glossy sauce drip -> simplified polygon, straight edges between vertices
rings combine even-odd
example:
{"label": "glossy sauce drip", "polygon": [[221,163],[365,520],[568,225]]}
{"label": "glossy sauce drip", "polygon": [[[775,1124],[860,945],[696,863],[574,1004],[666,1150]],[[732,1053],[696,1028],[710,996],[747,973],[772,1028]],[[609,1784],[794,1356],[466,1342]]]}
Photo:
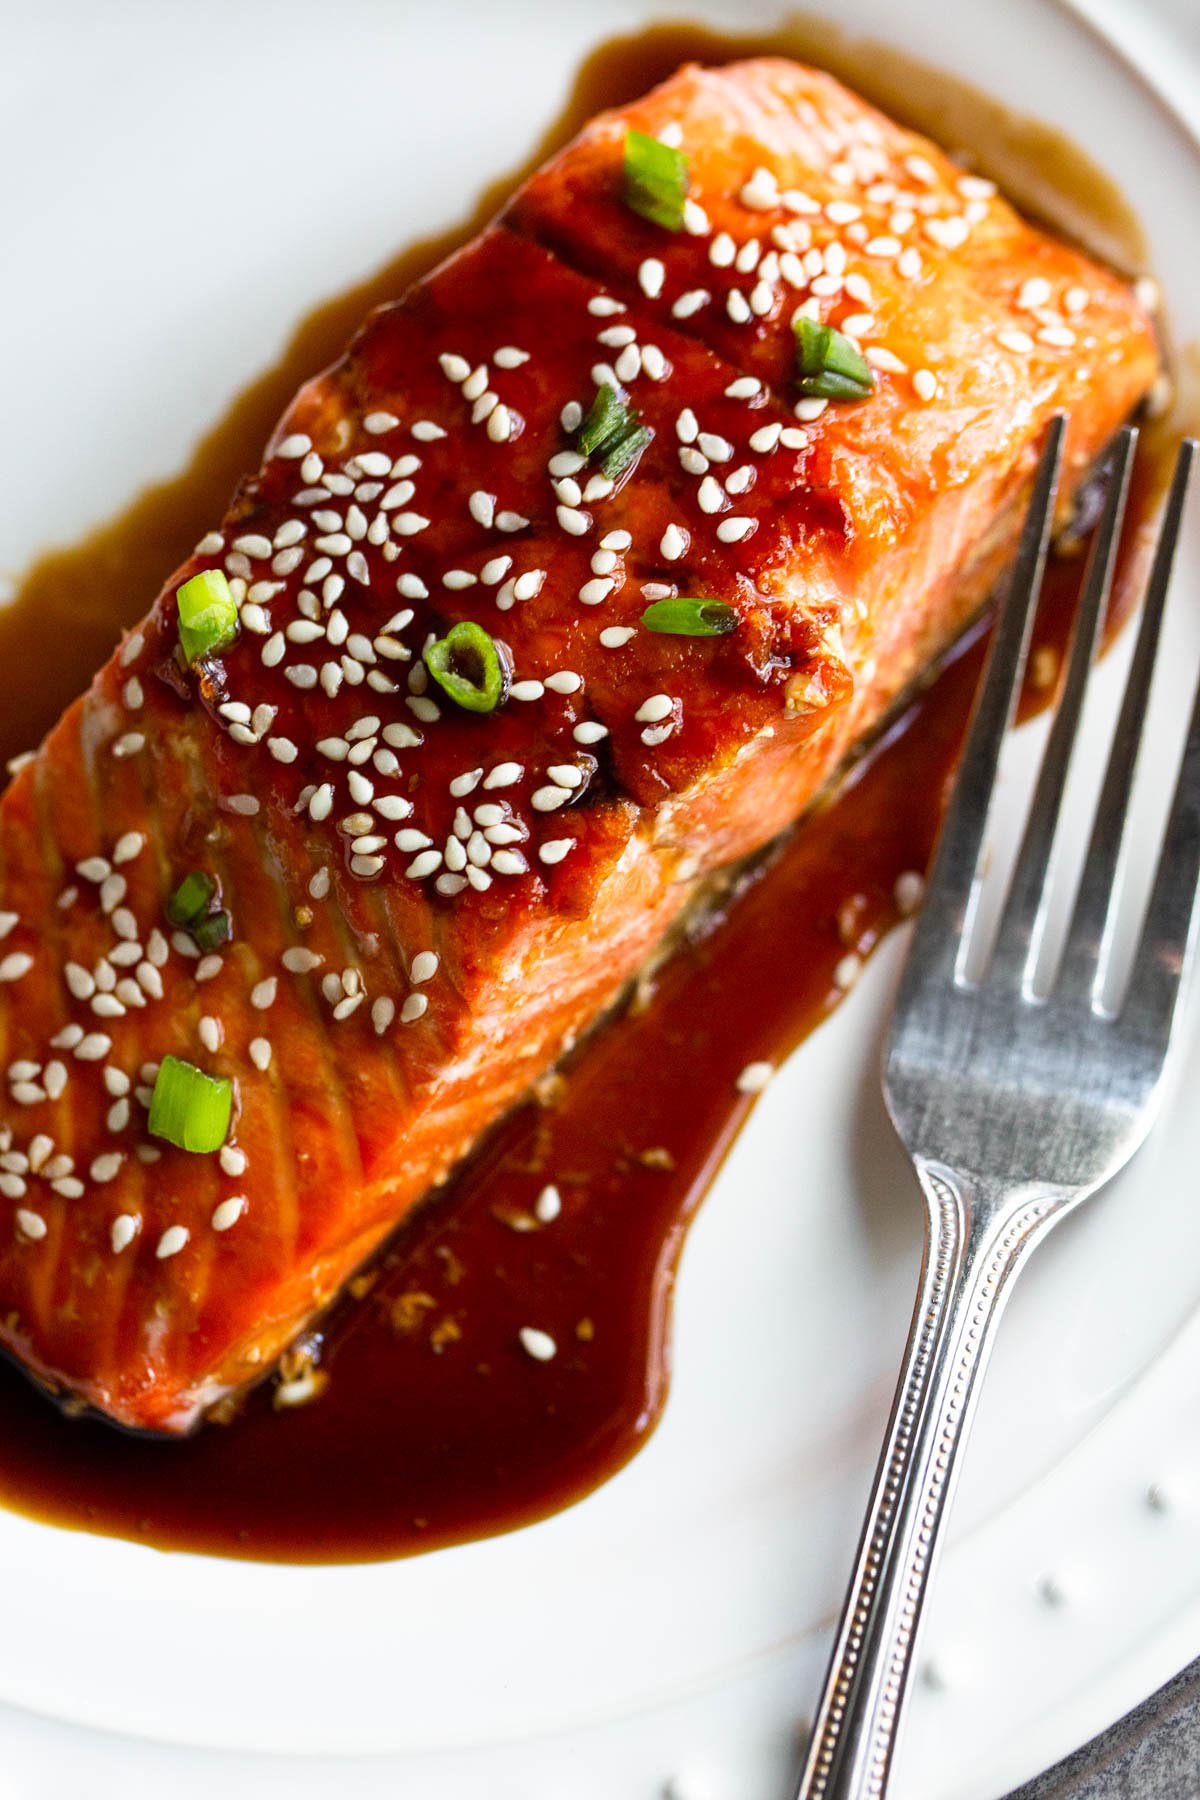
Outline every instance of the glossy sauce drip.
{"label": "glossy sauce drip", "polygon": [[[397,1556],[520,1526],[576,1500],[626,1463],[653,1430],[668,1391],[670,1297],[685,1229],[752,1103],[736,1079],[750,1061],[780,1062],[842,998],[833,973],[850,950],[866,957],[896,920],[896,878],[926,866],[984,651],[978,631],[846,777],[841,792],[743,878],[719,915],[706,916],[616,1022],[583,1045],[567,1070],[495,1131],[463,1172],[410,1222],[313,1340],[321,1392],[306,1405],[278,1410],[274,1384],[255,1392],[232,1418],[181,1444],[132,1439],[96,1422],[64,1420],[14,1369],[0,1367],[0,1499],[42,1518],[173,1548],[303,1562]],[[297,385],[336,353],[370,307],[396,294],[484,223],[521,175],[500,180],[458,230],[417,245],[300,326],[284,359],[235,401],[181,476],[150,490],[91,538],[39,561],[0,620],[0,668],[17,672],[0,689],[0,749],[9,756],[36,740],[216,515]],[[664,26],[597,50],[533,161],[541,160],[597,109],[633,97],[691,56],[713,61],[768,50],[817,60],[944,139],[1003,149],[1001,175],[1019,199],[1020,144],[1052,165],[1112,260],[1138,266],[1138,242],[1119,198],[1069,147],[916,65],[797,26],[765,43]],[[1052,560],[1026,687],[1027,712],[1053,693],[1083,563],[1079,550]],[[1165,463],[1160,450],[1140,457],[1110,631],[1132,603]],[[523,1325],[551,1333],[558,1354],[538,1364],[519,1345]],[[561,1194],[561,1215],[539,1225],[533,1208],[547,1183]],[[49,668],[38,651],[50,620],[67,652]],[[780,943],[786,941],[788,981],[779,982]]]}

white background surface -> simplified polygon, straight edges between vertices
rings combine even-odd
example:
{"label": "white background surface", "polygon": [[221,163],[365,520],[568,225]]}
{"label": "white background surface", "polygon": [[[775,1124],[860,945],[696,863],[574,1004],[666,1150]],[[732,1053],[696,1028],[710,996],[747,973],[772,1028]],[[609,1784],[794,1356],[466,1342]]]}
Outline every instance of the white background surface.
{"label": "white background surface", "polygon": [[[819,1678],[825,1620],[840,1590],[908,1316],[917,1250],[918,1206],[877,1097],[877,1047],[901,947],[898,941],[768,1095],[705,1209],[686,1254],[678,1311],[675,1391],[661,1431],[628,1471],[579,1508],[521,1535],[384,1569],[280,1570],[172,1558],[0,1517],[0,1695],[34,1708],[197,1744],[304,1749],[294,1757],[157,1746],[0,1706],[0,1800],[120,1795],[403,1795],[405,1800],[650,1800],[673,1773],[716,1800],[781,1800],[794,1749],[791,1724]],[[422,7],[370,0],[183,6],[126,0],[120,9],[62,4],[0,17],[0,321],[10,356],[0,569],[106,515],[149,477],[177,466],[224,400],[272,358],[296,317],[418,236],[465,214],[478,187],[525,155],[589,44],[648,15],[643,4]],[[1200,1119],[1178,1104],[1130,1177],[1053,1238],[1016,1295],[983,1405],[926,1646],[942,1686],[920,1685],[896,1800],[988,1800],[1105,1723],[1200,1650],[1200,1330],[1200,1216],[1193,1203]],[[909,5],[902,20],[880,0],[838,0],[837,16],[958,71],[1069,130],[1152,204],[1160,260],[1200,336],[1200,276],[1185,239],[1200,214],[1200,176],[1142,93],[1048,0]],[[1194,0],[1126,7],[1092,0],[1183,106],[1194,106],[1200,60]],[[653,7],[751,28],[779,16],[769,5]],[[1183,657],[1161,711],[1180,713],[1190,677]],[[1025,733],[1009,777],[1015,787],[1036,746]],[[1064,1604],[1047,1607],[1037,1585],[1052,1573]],[[380,1754],[333,1759],[321,1751],[369,1746]],[[1161,1483],[1167,1511],[1145,1504],[1150,1483]],[[1118,660],[1103,672],[1111,707]]]}

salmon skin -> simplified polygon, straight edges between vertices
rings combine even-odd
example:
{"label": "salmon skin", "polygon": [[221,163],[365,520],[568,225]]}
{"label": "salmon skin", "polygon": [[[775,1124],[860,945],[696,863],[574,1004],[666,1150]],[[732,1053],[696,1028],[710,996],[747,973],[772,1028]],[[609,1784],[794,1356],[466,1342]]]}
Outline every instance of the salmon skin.
{"label": "salmon skin", "polygon": [[[1152,322],[1125,283],[1022,221],[993,189],[820,73],[776,59],[718,69],[686,68],[638,104],[600,118],[519,192],[499,222],[368,324],[339,363],[299,392],[255,477],[5,792],[0,813],[0,1342],[51,1392],[133,1429],[186,1433],[212,1403],[261,1375],[406,1213],[619,993],[712,870],[762,845],[802,811],[844,756],[985,599],[1008,555],[1047,419],[1070,412],[1063,503],[1157,374]],[[220,1150],[194,1154],[149,1134],[147,1107],[164,1056],[232,1082],[232,1122]],[[466,620],[493,639],[508,688],[493,711],[465,710],[428,671],[427,647]],[[688,158],[681,228],[652,224],[622,200],[628,129],[662,137]],[[859,344],[873,385],[861,400],[797,396],[797,311]],[[205,569],[223,573],[240,610],[237,641],[189,668],[178,647],[177,589]],[[610,478],[577,447],[581,416],[607,382],[649,433],[631,464]],[[182,878],[198,871],[214,883],[233,935],[205,951],[165,911]],[[642,619],[649,604],[676,596],[720,602],[716,636],[663,635]]]}

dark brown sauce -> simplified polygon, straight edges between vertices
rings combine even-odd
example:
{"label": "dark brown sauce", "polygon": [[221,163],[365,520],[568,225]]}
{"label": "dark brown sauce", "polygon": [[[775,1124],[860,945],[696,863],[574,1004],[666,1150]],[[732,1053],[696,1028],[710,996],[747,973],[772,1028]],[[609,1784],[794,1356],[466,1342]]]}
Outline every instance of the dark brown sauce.
{"label": "dark brown sauce", "polygon": [[[63,1420],[14,1368],[0,1367],[0,1497],[10,1506],[58,1524],[113,1533],[162,1547],[302,1562],[399,1556],[527,1524],[579,1498],[626,1463],[655,1427],[668,1391],[670,1302],[679,1250],[690,1219],[753,1102],[737,1090],[737,1074],[750,1061],[780,1062],[841,999],[833,970],[849,949],[866,956],[896,920],[895,879],[926,866],[978,673],[983,644],[977,632],[852,771],[835,803],[824,806],[747,878],[721,919],[705,919],[616,1025],[590,1039],[561,1080],[503,1124],[455,1181],[396,1237],[376,1271],[327,1322],[318,1343],[323,1392],[305,1407],[276,1411],[271,1386],[252,1395],[236,1417],[181,1444],[132,1439],[98,1423]],[[334,356],[370,307],[395,295],[483,224],[521,175],[497,181],[459,228],[413,245],[373,278],[319,309],[300,325],[281,361],[234,401],[181,474],[146,491],[117,519],[35,564],[0,617],[0,668],[20,672],[4,684],[0,749],[9,756],[37,739],[216,516],[297,385]],[[1074,196],[1112,259],[1138,267],[1139,241],[1116,191],[1068,145],[909,61],[799,22],[771,40],[726,38],[690,27],[657,27],[594,52],[531,163],[550,153],[595,109],[631,98],[690,57],[714,61],[765,50],[808,56],[947,141],[971,143],[980,164],[1029,201],[1017,173],[1021,144]],[[1025,710],[1052,693],[1084,558],[1078,554],[1054,559],[1038,626]],[[1111,628],[1133,600],[1171,432],[1161,430],[1159,448],[1140,457]],[[517,1344],[522,1325],[549,1330],[560,1346],[554,1361],[535,1365]],[[560,1189],[562,1216],[538,1228],[528,1215],[544,1183]],[[63,624],[53,664],[42,654],[48,620]],[[788,981],[779,982],[779,921],[787,920]]]}

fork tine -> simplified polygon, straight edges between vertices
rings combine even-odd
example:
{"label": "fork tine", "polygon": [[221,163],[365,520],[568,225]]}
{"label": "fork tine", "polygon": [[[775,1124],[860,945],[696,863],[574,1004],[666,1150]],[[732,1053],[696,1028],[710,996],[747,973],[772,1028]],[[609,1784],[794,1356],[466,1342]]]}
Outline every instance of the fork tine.
{"label": "fork tine", "polygon": [[1003,910],[989,967],[989,978],[1003,981],[1030,980],[1034,972],[1043,925],[1046,878],[1099,631],[1107,608],[1138,432],[1128,427],[1119,435],[1112,454],[1106,503],[1090,551],[1084,587],[1074,625],[1068,666]]}
{"label": "fork tine", "polygon": [[1121,1012],[1123,1019],[1165,1054],[1195,930],[1200,878],[1200,687],[1198,683],[1188,731],[1154,881]]}
{"label": "fork tine", "polygon": [[1102,957],[1130,796],[1136,772],[1172,563],[1178,542],[1196,446],[1194,440],[1185,439],[1180,449],[1170,487],[1143,608],[1142,619],[1116,726],[1055,989],[1065,997],[1097,999],[1102,975]]}
{"label": "fork tine", "polygon": [[1060,413],[1050,422],[1008,591],[997,621],[958,774],[948,805],[926,893],[906,967],[906,981],[953,972],[969,930],[977,869],[1002,742],[1015,710],[1051,528],[1066,420]]}

